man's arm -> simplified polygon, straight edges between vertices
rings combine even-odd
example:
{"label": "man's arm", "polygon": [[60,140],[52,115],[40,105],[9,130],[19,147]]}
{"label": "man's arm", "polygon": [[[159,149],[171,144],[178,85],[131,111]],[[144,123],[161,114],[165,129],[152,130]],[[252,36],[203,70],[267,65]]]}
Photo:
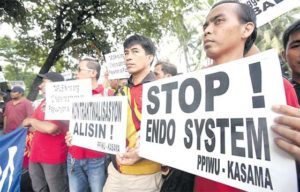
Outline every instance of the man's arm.
{"label": "man's arm", "polygon": [[59,133],[60,130],[58,126],[55,124],[51,122],[47,121],[41,121],[34,118],[27,118],[23,121],[22,125],[26,127],[32,127],[33,129],[43,133],[51,134],[55,134]]}

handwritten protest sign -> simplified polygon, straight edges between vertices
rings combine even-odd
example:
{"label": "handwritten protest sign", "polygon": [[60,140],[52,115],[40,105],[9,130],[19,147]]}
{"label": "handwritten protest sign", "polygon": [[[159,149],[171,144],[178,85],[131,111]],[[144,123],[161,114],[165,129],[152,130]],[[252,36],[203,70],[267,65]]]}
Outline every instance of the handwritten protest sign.
{"label": "handwritten protest sign", "polygon": [[270,128],[277,114],[271,111],[272,104],[286,104],[279,60],[276,52],[272,50],[251,57],[187,74],[145,84],[143,88],[143,104],[140,141],[140,155],[145,158],[165,164],[194,174],[248,191],[296,191],[297,187],[295,163],[292,157],[279,149],[273,141],[274,135]]}
{"label": "handwritten protest sign", "polygon": [[127,70],[125,63],[124,56],[124,52],[119,51],[117,52],[112,52],[108,54],[105,55],[105,59],[107,64],[109,76],[108,75],[109,79],[116,79],[129,78],[130,75]]}
{"label": "handwritten protest sign", "polygon": [[92,93],[91,79],[85,79],[81,80],[65,81],[59,82],[55,82],[47,83],[46,86],[46,100],[45,119],[50,120],[69,120],[71,117],[71,110],[70,101],[73,99],[87,97],[91,97]]}
{"label": "handwritten protest sign", "polygon": [[71,117],[69,128],[72,135],[72,144],[94,150],[108,153],[115,154],[119,152],[125,152],[126,146],[126,138],[127,116],[127,97],[123,96],[107,97],[103,97],[93,96],[95,97],[86,98],[78,100],[72,102],[72,119]]}
{"label": "handwritten protest sign", "polygon": [[295,8],[300,6],[300,0],[241,0],[240,2],[247,4],[252,8],[257,16],[257,27],[261,26],[283,14]]}

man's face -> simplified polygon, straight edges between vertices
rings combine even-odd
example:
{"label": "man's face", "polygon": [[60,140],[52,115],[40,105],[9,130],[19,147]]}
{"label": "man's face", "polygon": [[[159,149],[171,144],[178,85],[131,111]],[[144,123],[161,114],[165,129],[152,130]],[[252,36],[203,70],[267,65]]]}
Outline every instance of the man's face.
{"label": "man's face", "polygon": [[210,11],[203,26],[204,36],[204,48],[206,53],[209,58],[214,59],[226,56],[226,54],[232,54],[232,51],[239,49],[244,49],[244,41],[242,41],[242,36],[243,24],[240,23],[239,18],[237,14],[238,10],[238,5],[234,3],[225,3],[219,5]]}
{"label": "man's face", "polygon": [[18,99],[22,97],[22,93],[16,92],[11,91],[10,94],[11,98],[14,99]]}
{"label": "man's face", "polygon": [[38,87],[42,94],[44,95],[45,93],[45,88],[47,83],[51,82],[51,80],[43,78],[42,82]]}
{"label": "man's face", "polygon": [[117,90],[119,85],[119,80],[117,79],[111,79],[113,80],[109,80],[110,87],[115,90]]}
{"label": "man's face", "polygon": [[160,65],[156,65],[154,69],[154,73],[156,77],[156,79],[161,79],[165,77],[165,75],[163,71],[162,70],[162,66]]}
{"label": "man's face", "polygon": [[86,79],[90,78],[95,77],[95,75],[96,71],[92,69],[89,69],[87,66],[87,61],[81,61],[78,66],[76,74],[76,79]]}
{"label": "man's face", "polygon": [[298,32],[296,32],[290,35],[289,38],[286,49],[283,56],[285,56],[284,57],[288,63],[293,73],[296,74],[300,75],[300,31]]}
{"label": "man's face", "polygon": [[127,69],[129,73],[134,75],[139,73],[150,67],[150,62],[152,61],[153,57],[152,55],[147,55],[145,51],[141,45],[137,44],[134,45],[128,48],[125,48],[125,61]]}

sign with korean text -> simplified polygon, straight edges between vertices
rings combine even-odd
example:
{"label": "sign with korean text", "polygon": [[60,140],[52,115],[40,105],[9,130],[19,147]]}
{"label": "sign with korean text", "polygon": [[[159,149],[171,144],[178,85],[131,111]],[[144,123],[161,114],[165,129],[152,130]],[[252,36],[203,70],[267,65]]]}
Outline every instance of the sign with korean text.
{"label": "sign with korean text", "polygon": [[91,79],[85,79],[81,80],[64,81],[56,82],[50,82],[46,84],[46,100],[45,119],[50,120],[69,120],[71,117],[71,100],[74,99],[83,98],[92,96],[92,86]]}

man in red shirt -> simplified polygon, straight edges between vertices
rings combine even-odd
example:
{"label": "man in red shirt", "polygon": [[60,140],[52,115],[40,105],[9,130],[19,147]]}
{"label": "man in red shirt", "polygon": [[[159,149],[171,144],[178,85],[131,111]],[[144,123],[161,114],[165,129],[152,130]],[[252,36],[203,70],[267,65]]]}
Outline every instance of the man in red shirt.
{"label": "man in red shirt", "polygon": [[[207,57],[213,60],[213,65],[217,65],[243,58],[247,54],[256,38],[256,16],[252,9],[247,5],[237,1],[227,0],[215,4],[210,11],[206,18],[206,21],[203,26],[204,36],[204,47]],[[196,177],[194,191],[220,191],[224,192],[228,191],[233,192],[241,190],[210,180],[200,177]],[[283,82],[285,89],[286,97],[288,105],[298,107],[297,98],[292,86],[285,78]]]}
{"label": "man in red shirt", "polygon": [[[99,152],[92,150],[76,146],[70,146],[69,151],[67,163],[68,169],[69,187],[71,192],[80,192],[87,191],[89,188],[91,192],[101,192],[106,179],[105,165],[106,155],[105,153]],[[94,59],[85,58],[87,59],[83,59],[79,62],[78,69],[76,75],[76,79],[91,79],[92,83],[92,94],[95,95],[105,96],[109,96],[113,95],[113,91],[109,89],[104,88],[103,85],[98,85],[98,80],[100,73],[100,64]],[[69,144],[71,139],[69,133],[65,140]]]}
{"label": "man in red shirt", "polygon": [[24,90],[22,87],[16,86],[14,86],[10,93],[11,99],[6,105],[4,113],[4,133],[6,134],[14,130],[21,125],[23,120],[31,115],[33,111],[32,103],[27,99],[24,96]]}
{"label": "man in red shirt", "polygon": [[[47,101],[43,100],[34,112],[30,118],[26,118],[23,122],[23,126],[27,127],[34,132],[33,136],[30,156],[29,163],[29,171],[30,177],[32,181],[32,186],[35,191],[41,191],[68,192],[68,186],[66,166],[67,151],[67,147],[64,141],[65,134],[68,127],[60,121],[50,120],[45,120],[45,105]],[[39,88],[44,95],[45,93],[45,87],[47,83],[55,82],[60,81],[64,81],[64,78],[58,73],[52,72],[47,73],[38,75],[44,79],[39,86]]]}

